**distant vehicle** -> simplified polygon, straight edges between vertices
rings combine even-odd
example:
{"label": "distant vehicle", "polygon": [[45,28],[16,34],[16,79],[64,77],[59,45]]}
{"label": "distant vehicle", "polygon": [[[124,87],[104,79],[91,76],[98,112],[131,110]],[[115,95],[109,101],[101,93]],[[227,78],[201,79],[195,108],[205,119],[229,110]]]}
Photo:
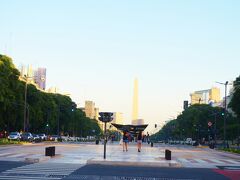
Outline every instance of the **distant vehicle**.
{"label": "distant vehicle", "polygon": [[20,140],[21,137],[19,132],[11,132],[8,137],[8,140]]}
{"label": "distant vehicle", "polygon": [[41,139],[42,140],[47,140],[47,136],[44,134],[38,134],[38,135]]}
{"label": "distant vehicle", "polygon": [[29,141],[29,142],[33,141],[33,135],[30,133],[23,133],[21,136],[21,140],[24,141]]}
{"label": "distant vehicle", "polygon": [[32,134],[34,142],[36,140],[41,140],[40,136],[36,134]]}
{"label": "distant vehicle", "polygon": [[49,138],[50,141],[57,141],[60,137],[57,135],[51,135]]}
{"label": "distant vehicle", "polygon": [[192,138],[187,138],[185,142],[186,144],[191,145],[192,145]]}

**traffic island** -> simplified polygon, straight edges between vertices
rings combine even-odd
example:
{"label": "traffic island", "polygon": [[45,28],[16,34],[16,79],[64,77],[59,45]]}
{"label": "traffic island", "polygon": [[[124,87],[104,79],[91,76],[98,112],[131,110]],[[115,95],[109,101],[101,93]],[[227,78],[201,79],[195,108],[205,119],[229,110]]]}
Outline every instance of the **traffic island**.
{"label": "traffic island", "polygon": [[152,162],[143,162],[125,161],[117,161],[94,159],[90,159],[92,160],[88,160],[87,163],[89,165],[103,165],[120,166],[132,166],[149,167],[182,167],[182,165],[178,162],[174,160],[169,161],[163,160],[156,162],[158,161]]}

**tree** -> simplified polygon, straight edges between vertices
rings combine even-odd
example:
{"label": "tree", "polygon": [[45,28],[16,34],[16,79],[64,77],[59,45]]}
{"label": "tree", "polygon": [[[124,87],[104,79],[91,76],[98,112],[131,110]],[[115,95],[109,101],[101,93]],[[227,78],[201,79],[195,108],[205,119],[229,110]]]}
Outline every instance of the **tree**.
{"label": "tree", "polygon": [[[59,94],[55,94],[47,93],[40,91],[32,84],[28,84],[27,103],[29,110],[29,128],[30,132],[38,133],[47,132],[50,134],[57,134],[58,130],[58,121],[61,134],[68,134],[72,136],[75,135],[80,136],[97,135],[100,133],[100,129],[96,120],[93,120],[86,117],[84,112],[80,109],[75,108],[76,104],[72,101],[70,97]],[[19,80],[19,71],[15,67],[13,63],[11,58],[0,54],[0,131],[21,131],[23,128],[24,96],[25,88],[25,82]]]}
{"label": "tree", "polygon": [[234,82],[234,87],[233,85],[234,90],[232,96],[232,98],[230,102],[229,106],[236,114],[240,119],[240,107],[239,109],[240,105],[240,75],[239,78],[238,76]]}

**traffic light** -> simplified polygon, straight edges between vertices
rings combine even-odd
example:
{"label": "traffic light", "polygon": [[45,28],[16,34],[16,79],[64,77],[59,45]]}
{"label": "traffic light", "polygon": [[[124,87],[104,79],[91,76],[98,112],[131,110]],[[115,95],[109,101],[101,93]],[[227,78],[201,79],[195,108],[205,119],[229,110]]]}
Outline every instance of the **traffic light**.
{"label": "traffic light", "polygon": [[223,116],[226,114],[223,112],[220,114]]}
{"label": "traffic light", "polygon": [[157,124],[155,124],[155,128],[157,128]]}
{"label": "traffic light", "polygon": [[114,113],[108,112],[100,112],[99,115],[100,115],[99,120],[103,122],[109,122],[113,120],[113,116],[112,118],[113,114]]}
{"label": "traffic light", "polygon": [[72,112],[75,111],[76,107],[76,104],[74,103],[72,103],[71,108]]}
{"label": "traffic light", "polygon": [[184,101],[183,108],[185,111],[188,107],[188,101]]}

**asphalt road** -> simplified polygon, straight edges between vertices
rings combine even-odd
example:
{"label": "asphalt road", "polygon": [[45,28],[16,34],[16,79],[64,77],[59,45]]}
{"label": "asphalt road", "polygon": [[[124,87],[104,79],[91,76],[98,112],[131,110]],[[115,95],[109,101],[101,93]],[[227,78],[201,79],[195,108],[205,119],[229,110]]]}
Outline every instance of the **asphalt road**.
{"label": "asphalt road", "polygon": [[9,161],[0,161],[0,173],[13,168],[20,167],[26,165],[31,163],[20,162],[10,161]]}
{"label": "asphalt road", "polygon": [[32,179],[36,180],[40,180],[44,179],[53,180],[59,179],[70,180],[82,179],[87,180],[224,180],[229,179],[236,180],[240,180],[240,170],[228,170],[223,167],[218,169],[202,168],[171,168],[155,167],[127,166],[105,165],[79,165],[67,163],[62,164],[40,163],[33,164],[17,162],[0,161],[0,178],[5,180],[9,179],[14,180]]}
{"label": "asphalt road", "polygon": [[213,169],[193,168],[170,168],[148,167],[144,167],[122,166],[99,165],[98,165],[87,165],[77,170],[69,176],[64,179],[67,180],[83,179],[90,180],[111,180],[109,179],[116,180],[154,180],[175,180],[179,179],[184,180],[224,180],[229,179],[224,176],[213,171]]}

